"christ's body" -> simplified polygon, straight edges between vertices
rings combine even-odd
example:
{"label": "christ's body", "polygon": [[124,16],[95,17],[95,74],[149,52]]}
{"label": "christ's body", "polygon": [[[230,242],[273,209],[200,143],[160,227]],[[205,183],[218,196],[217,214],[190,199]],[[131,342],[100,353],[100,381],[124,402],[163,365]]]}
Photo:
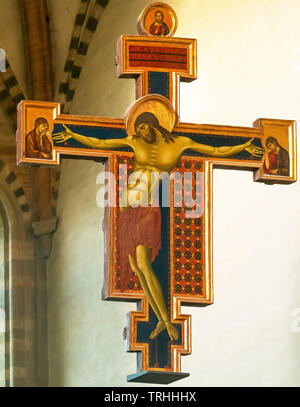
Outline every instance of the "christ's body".
{"label": "christ's body", "polygon": [[[151,202],[151,174],[156,173],[160,174],[164,172],[170,173],[175,166],[185,150],[190,149],[209,156],[222,157],[228,157],[245,150],[254,155],[261,155],[263,150],[251,144],[251,140],[244,144],[233,146],[215,147],[198,143],[186,137],[173,135],[161,126],[154,114],[144,111],[135,121],[135,135],[121,139],[115,139],[103,140],[84,136],[74,133],[66,127],[64,132],[59,132],[57,136],[65,140],[71,137],[90,148],[106,149],[125,147],[131,147],[134,153],[135,159],[134,172],[142,173],[148,182],[142,182],[138,179],[132,184],[127,187],[127,202],[121,211],[130,211],[139,210],[139,208],[131,208],[136,198],[141,206],[140,210],[145,210],[144,206]],[[150,333],[150,339],[154,339],[159,333],[166,329],[171,340],[177,340],[179,335],[176,327],[172,324],[163,295],[159,281],[152,267],[153,257],[152,250],[156,244],[147,243],[149,237],[141,238],[142,242],[136,242],[135,251],[127,254],[132,271],[136,274],[152,308],[158,319],[157,327]],[[157,225],[157,210],[153,215]],[[154,209],[150,207],[149,214]]]}

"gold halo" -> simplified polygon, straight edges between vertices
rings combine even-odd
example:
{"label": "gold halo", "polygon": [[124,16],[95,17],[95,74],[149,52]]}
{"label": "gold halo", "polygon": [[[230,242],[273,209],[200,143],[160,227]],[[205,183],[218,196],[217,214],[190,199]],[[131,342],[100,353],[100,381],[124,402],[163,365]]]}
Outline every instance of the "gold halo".
{"label": "gold halo", "polygon": [[160,125],[171,133],[175,124],[176,120],[176,114],[174,110],[172,105],[169,100],[162,96],[157,94],[153,94],[142,97],[135,102],[131,105],[130,105],[125,114],[126,127],[126,131],[129,137],[135,135],[135,130],[134,126],[136,118],[142,113],[147,112],[153,113],[158,120]]}

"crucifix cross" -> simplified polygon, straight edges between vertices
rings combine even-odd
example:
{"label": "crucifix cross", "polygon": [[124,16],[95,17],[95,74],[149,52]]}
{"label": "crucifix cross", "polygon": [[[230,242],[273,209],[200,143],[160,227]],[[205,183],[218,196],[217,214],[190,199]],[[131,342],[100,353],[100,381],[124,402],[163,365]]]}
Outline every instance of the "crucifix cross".
{"label": "crucifix cross", "polygon": [[136,102],[130,106],[123,120],[61,114],[59,103],[23,101],[18,106],[17,161],[19,165],[58,166],[62,157],[92,157],[104,160],[109,182],[106,186],[104,229],[105,235],[105,259],[103,300],[138,301],[138,310],[128,314],[126,331],[127,351],[138,352],[138,373],[127,376],[128,381],[159,383],[170,383],[189,375],[181,372],[181,355],[191,354],[191,317],[181,313],[181,305],[210,305],[213,301],[212,256],[212,189],[213,167],[252,170],[256,181],[270,183],[291,183],[296,181],[295,121],[286,120],[260,119],[254,122],[254,128],[181,123],[179,117],[179,82],[196,80],[196,39],[172,38],[177,26],[177,15],[167,4],[153,3],[144,9],[138,21],[139,36],[120,36],[116,61],[119,77],[136,78]]}

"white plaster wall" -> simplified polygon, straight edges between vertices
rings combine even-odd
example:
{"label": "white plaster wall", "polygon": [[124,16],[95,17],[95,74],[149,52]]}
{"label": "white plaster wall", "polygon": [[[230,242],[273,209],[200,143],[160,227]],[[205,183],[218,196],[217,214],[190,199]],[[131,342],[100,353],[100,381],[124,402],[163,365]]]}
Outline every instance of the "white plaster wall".
{"label": "white plaster wall", "polygon": [[6,56],[10,64],[17,79],[21,89],[25,96],[27,95],[26,74],[23,35],[22,29],[20,9],[18,0],[0,0],[0,48],[4,49],[6,53]]}
{"label": "white plaster wall", "polygon": [[[300,386],[300,324],[293,315],[300,306],[300,256],[299,252],[300,232],[300,184],[268,186],[254,183],[250,172],[214,170],[214,280],[215,304],[205,308],[184,308],[184,312],[192,314],[193,354],[182,359],[182,370],[191,375],[177,384],[184,386]],[[169,0],[169,4],[176,10],[179,19],[178,36],[198,38],[198,81],[181,85],[181,121],[249,126],[259,117],[300,120],[299,102],[300,98],[300,5],[298,0]],[[100,300],[103,257],[103,236],[100,226],[103,213],[96,205],[96,177],[102,165],[91,161],[65,160],[62,166],[62,178],[58,209],[60,224],[54,238],[54,246],[49,265],[49,356],[51,385],[72,386],[126,386],[126,375],[136,372],[135,354],[125,354],[125,346],[121,338],[126,312],[135,308],[133,304],[106,302]],[[134,80],[117,80],[114,60],[117,39],[122,33],[136,34],[136,19],[143,7],[150,2],[139,0],[110,0],[94,38],[73,105],[73,113],[121,117],[134,96]]]}

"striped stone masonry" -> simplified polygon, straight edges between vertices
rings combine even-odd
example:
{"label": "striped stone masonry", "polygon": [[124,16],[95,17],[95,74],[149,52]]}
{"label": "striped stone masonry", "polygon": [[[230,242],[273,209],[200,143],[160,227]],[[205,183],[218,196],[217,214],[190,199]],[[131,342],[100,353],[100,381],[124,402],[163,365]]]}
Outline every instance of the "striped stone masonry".
{"label": "striped stone masonry", "polygon": [[15,130],[16,127],[16,113],[17,105],[21,100],[26,99],[19,85],[16,77],[13,72],[8,60],[6,60],[6,69],[4,72],[0,72],[0,104],[6,114],[10,117],[12,126]]}
{"label": "striped stone masonry", "polygon": [[69,113],[76,89],[77,81],[81,74],[88,50],[101,17],[106,6],[109,0],[96,0],[94,4],[90,6],[90,0],[82,0],[79,7],[75,20],[73,32],[69,47],[69,51],[64,70],[64,78],[59,87],[59,101],[62,105],[61,108],[64,113]]}
{"label": "striped stone masonry", "polygon": [[19,207],[21,211],[24,221],[27,222],[31,219],[31,212],[29,204],[23,188],[17,176],[13,170],[6,164],[0,159],[0,182],[8,186],[11,193],[13,199],[16,200]]}

